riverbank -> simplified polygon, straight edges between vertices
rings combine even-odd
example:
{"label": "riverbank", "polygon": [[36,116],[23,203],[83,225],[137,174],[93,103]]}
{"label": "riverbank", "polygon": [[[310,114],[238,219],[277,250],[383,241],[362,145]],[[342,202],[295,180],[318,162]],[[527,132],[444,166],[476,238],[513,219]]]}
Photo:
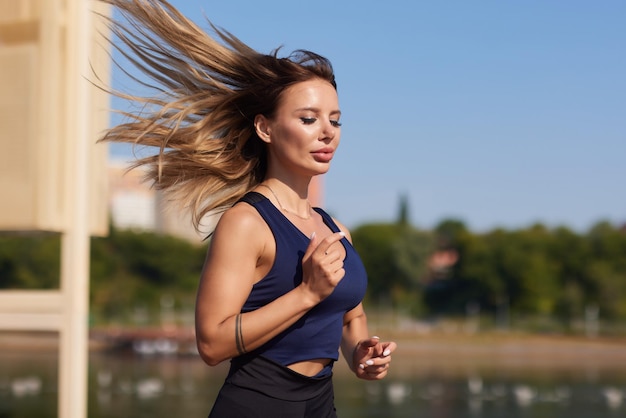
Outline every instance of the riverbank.
{"label": "riverbank", "polygon": [[[444,365],[448,368],[455,365],[461,367],[472,365],[491,368],[504,367],[511,368],[524,367],[553,368],[590,365],[602,368],[626,368],[626,337],[594,337],[559,335],[542,335],[511,332],[488,332],[468,334],[462,333],[431,333],[427,334],[389,331],[380,335],[383,340],[395,340],[399,348],[394,354],[394,362],[403,363],[402,371],[410,371],[414,368],[426,369]],[[56,351],[58,347],[58,334],[50,332],[0,332],[0,351]],[[92,330],[89,344],[90,350],[95,351],[111,348],[111,341],[120,336],[135,335],[142,338],[169,338],[188,341],[194,336],[191,330],[168,331],[161,333],[156,330],[112,330],[100,329]]]}
{"label": "riverbank", "polygon": [[478,368],[484,372],[502,370],[525,372],[530,369],[554,372],[576,369],[597,371],[626,370],[626,337],[599,337],[589,338],[582,336],[544,335],[517,333],[494,333],[457,334],[431,333],[427,335],[404,334],[381,336],[385,339],[393,339],[398,342],[399,348],[394,354],[393,361],[403,366],[394,369],[394,374],[406,375],[425,374],[437,370],[446,370],[452,373],[466,373]]}

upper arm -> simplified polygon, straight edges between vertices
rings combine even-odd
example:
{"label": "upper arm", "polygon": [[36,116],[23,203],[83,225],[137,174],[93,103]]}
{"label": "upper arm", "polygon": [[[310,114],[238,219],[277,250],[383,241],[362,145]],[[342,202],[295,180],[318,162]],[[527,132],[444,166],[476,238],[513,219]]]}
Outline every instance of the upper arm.
{"label": "upper arm", "polygon": [[352,358],[353,351],[359,341],[368,337],[367,321],[365,312],[362,303],[359,303],[356,307],[344,314],[341,346],[341,350],[349,366],[353,369]]}
{"label": "upper arm", "polygon": [[349,326],[354,323],[355,320],[361,319],[365,319],[365,312],[361,301],[356,307],[345,313],[343,319],[343,323],[344,327]]}
{"label": "upper arm", "polygon": [[196,304],[196,314],[198,326],[203,330],[208,330],[217,326],[228,318],[239,313],[249,294],[253,285],[259,278],[258,267],[265,249],[267,226],[255,209],[249,205],[241,203],[226,211],[222,216],[215,230],[210,243],[201,277]]}

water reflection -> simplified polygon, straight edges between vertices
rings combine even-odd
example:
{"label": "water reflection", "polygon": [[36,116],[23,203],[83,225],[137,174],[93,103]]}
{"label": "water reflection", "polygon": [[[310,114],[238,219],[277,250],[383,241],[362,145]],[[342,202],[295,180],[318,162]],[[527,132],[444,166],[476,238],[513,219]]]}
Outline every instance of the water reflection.
{"label": "water reflection", "polygon": [[[626,370],[566,370],[553,371],[531,367],[521,370],[471,368],[463,372],[437,368],[415,373],[398,373],[381,382],[359,381],[350,376],[339,363],[335,378],[337,407],[342,418],[384,417],[453,417],[457,418],[484,417],[565,417],[626,416]],[[139,356],[135,354],[117,355],[93,353],[90,358],[89,391],[89,414],[90,418],[123,417],[205,417],[226,373],[226,365],[210,368],[205,366],[197,356]],[[3,353],[0,359],[0,417],[56,417],[57,388],[56,354]]]}
{"label": "water reflection", "polygon": [[618,388],[614,387],[605,387],[602,391],[603,394],[610,409],[615,409],[613,410],[619,409],[622,404],[624,396],[624,391]]}
{"label": "water reflection", "polygon": [[42,383],[42,379],[38,376],[18,376],[12,380],[10,384],[11,392],[13,396],[19,398],[27,396],[35,396],[41,394]]}

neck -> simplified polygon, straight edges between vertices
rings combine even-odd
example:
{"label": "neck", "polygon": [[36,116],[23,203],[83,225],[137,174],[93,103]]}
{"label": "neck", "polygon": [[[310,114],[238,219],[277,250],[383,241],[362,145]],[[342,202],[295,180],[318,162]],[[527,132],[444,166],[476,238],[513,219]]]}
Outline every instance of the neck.
{"label": "neck", "polygon": [[278,207],[284,212],[295,216],[302,219],[307,220],[311,218],[311,214],[312,208],[309,202],[307,193],[300,195],[286,184],[276,181],[264,181],[258,186],[267,188],[274,198]]}

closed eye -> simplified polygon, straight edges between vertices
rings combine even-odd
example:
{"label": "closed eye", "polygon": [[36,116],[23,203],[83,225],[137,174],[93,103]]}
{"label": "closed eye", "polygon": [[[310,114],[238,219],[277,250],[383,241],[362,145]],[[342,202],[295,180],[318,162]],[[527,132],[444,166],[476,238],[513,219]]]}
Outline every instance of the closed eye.
{"label": "closed eye", "polygon": [[[301,121],[306,125],[310,125],[316,122],[318,118],[306,117],[300,117]],[[338,128],[342,126],[342,123],[338,120],[330,120],[331,125],[334,127]]]}

